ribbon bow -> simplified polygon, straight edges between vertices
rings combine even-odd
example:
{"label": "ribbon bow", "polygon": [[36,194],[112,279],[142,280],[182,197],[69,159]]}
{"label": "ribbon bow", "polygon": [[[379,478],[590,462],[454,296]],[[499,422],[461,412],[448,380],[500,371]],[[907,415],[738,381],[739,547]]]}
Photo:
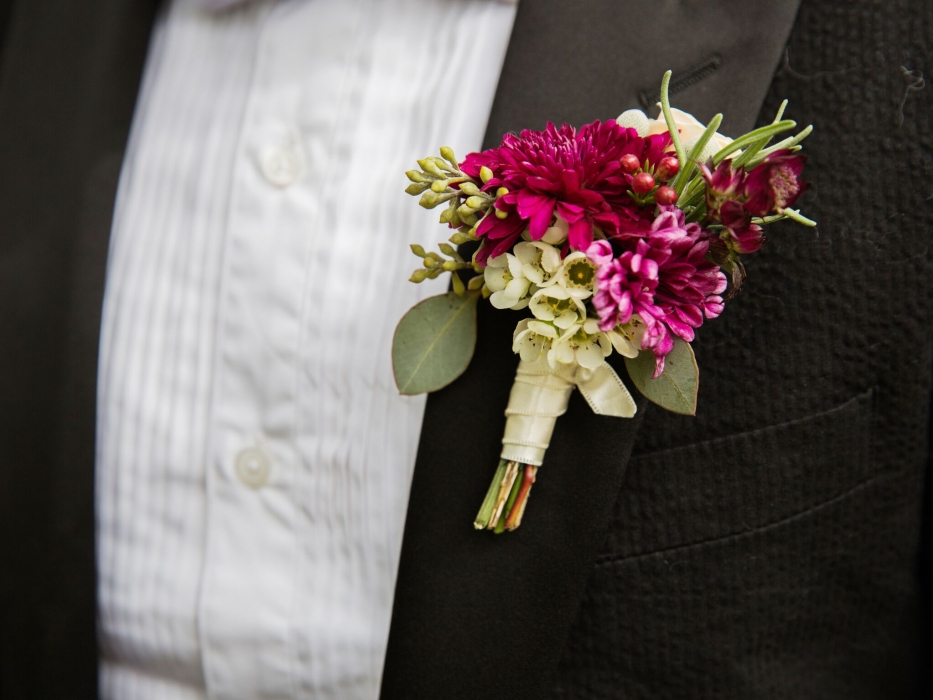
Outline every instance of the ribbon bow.
{"label": "ribbon bow", "polygon": [[516,374],[505,414],[507,418],[503,441],[502,459],[536,466],[542,464],[557,418],[565,413],[573,389],[577,387],[595,414],[627,418],[635,416],[636,406],[631,395],[612,367],[604,361],[597,368],[589,369],[574,363],[554,370],[542,359],[532,363],[520,361]]}

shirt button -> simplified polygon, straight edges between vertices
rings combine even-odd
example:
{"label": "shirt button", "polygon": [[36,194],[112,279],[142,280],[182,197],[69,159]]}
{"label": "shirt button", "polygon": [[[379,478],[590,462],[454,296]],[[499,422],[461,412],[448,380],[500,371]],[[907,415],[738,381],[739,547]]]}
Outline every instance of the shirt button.
{"label": "shirt button", "polygon": [[301,174],[302,162],[300,153],[292,146],[281,144],[269,145],[262,149],[259,160],[260,170],[267,181],[276,187],[285,188],[296,182]]}
{"label": "shirt button", "polygon": [[267,454],[258,448],[247,448],[238,453],[235,463],[235,471],[240,480],[246,485],[255,489],[262,487],[267,482],[271,469],[271,461]]}

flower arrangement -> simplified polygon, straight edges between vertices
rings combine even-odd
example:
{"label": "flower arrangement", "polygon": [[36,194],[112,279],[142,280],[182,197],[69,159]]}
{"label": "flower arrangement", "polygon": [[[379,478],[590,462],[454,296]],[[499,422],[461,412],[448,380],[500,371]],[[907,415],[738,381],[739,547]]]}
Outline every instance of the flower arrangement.
{"label": "flower arrangement", "polygon": [[[571,391],[578,388],[595,413],[626,418],[637,410],[628,389],[605,359],[614,352],[621,354],[633,385],[652,402],[678,413],[695,415],[698,371],[690,344],[705,321],[718,317],[746,279],[742,258],[761,249],[766,225],[785,218],[816,226],[791,206],[809,186],[800,177],[805,161],[800,145],[812,126],[769,146],[772,138],[796,128],[796,122],[783,119],[786,100],[772,123],[733,140],[718,133],[722,114],[705,125],[668,104],[669,71],[661,84],[661,115],[653,120],[637,109],[623,112],[617,120],[597,121],[576,129],[568,125],[505,135],[500,146],[457,160],[449,147],[418,162],[421,169],[408,171],[408,191],[427,209],[445,205],[439,220],[455,231],[438,253],[411,246],[424,263],[410,278],[414,283],[452,272],[452,291],[417,304],[399,323],[393,345],[393,365],[400,392],[410,395],[440,389],[456,379],[468,366],[476,342],[475,307],[484,298],[498,309],[519,311],[511,349],[521,357],[509,400],[500,463],[473,525],[498,532],[518,528],[557,418],[565,412]],[[473,243],[475,251],[468,261],[453,247]],[[474,273],[465,283],[460,273]]]}

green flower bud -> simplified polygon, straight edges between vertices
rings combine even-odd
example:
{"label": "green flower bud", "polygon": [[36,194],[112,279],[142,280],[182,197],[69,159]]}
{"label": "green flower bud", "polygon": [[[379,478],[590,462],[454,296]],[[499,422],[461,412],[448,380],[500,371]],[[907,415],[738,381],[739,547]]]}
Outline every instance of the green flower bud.
{"label": "green flower bud", "polygon": [[433,158],[425,158],[417,161],[422,170],[437,177],[443,178],[445,177],[443,173],[436,164]]}
{"label": "green flower bud", "polygon": [[483,197],[478,196],[471,196],[466,200],[466,204],[473,210],[478,210],[484,208],[488,205],[486,201]]}
{"label": "green flower bud", "polygon": [[417,256],[421,258],[425,257],[426,253],[424,249],[421,245],[415,244],[410,244],[411,251]]}
{"label": "green flower bud", "polygon": [[449,239],[452,244],[456,245],[462,245],[472,240],[467,236],[459,232],[453,234]]}
{"label": "green flower bud", "polygon": [[479,275],[470,279],[467,286],[471,291],[475,291],[481,289],[484,283],[484,275]]}
{"label": "green flower bud", "polygon": [[420,194],[430,187],[429,183],[424,182],[422,183],[413,183],[406,187],[405,192],[410,195],[416,196]]}
{"label": "green flower bud", "polygon": [[423,282],[428,276],[427,270],[421,269],[416,269],[412,274],[409,281],[416,283]]}
{"label": "green flower bud", "polygon": [[472,227],[477,224],[479,220],[475,214],[472,214],[462,219],[464,223]]}
{"label": "green flower bud", "polygon": [[442,268],[446,271],[452,272],[457,270],[459,268],[459,264],[453,260],[448,260],[443,263]]}
{"label": "green flower bud", "polygon": [[476,195],[480,195],[481,191],[474,183],[470,182],[463,182],[460,186],[460,191],[469,196]]}
{"label": "green flower bud", "polygon": [[449,208],[445,208],[441,213],[439,219],[439,224],[449,224],[451,217],[455,212]]}
{"label": "green flower bud", "polygon": [[455,272],[452,276],[452,286],[454,293],[459,296],[463,296],[466,290],[462,281],[458,275]]}
{"label": "green flower bud", "polygon": [[499,187],[496,192],[496,196],[499,197],[503,196],[509,193],[509,190],[505,187]]}
{"label": "green flower bud", "polygon": [[436,207],[436,206],[453,198],[455,194],[451,192],[451,193],[438,194],[431,191],[426,191],[421,197],[419,204],[423,207],[429,209]]}
{"label": "green flower bud", "polygon": [[447,146],[445,146],[440,148],[440,152],[443,158],[447,160],[454,168],[458,168],[458,165],[453,149]]}
{"label": "green flower bud", "polygon": [[463,203],[457,210],[458,215],[463,219],[472,215],[474,210],[467,204]]}
{"label": "green flower bud", "polygon": [[448,256],[457,259],[458,255],[457,251],[453,247],[447,243],[440,243],[438,247],[441,251],[443,253]]}
{"label": "green flower bud", "polygon": [[494,174],[492,170],[486,166],[482,166],[480,170],[480,178],[484,184],[494,177]]}
{"label": "green flower bud", "polygon": [[423,173],[416,170],[410,170],[405,173],[409,180],[415,183],[421,183],[427,181]]}
{"label": "green flower bud", "polygon": [[508,216],[508,212],[499,209],[495,209],[495,215],[498,219],[503,220],[507,218]]}
{"label": "green flower bud", "polygon": [[426,256],[423,260],[423,264],[425,268],[429,269],[433,269],[438,267],[438,262],[432,258]]}
{"label": "green flower bud", "polygon": [[448,180],[435,180],[430,186],[431,190],[436,193],[442,193],[446,191],[448,187]]}

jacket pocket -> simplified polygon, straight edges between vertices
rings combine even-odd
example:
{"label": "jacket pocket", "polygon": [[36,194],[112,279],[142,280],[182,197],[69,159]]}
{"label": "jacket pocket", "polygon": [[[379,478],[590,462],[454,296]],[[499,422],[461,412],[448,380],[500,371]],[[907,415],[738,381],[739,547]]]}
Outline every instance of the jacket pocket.
{"label": "jacket pocket", "polygon": [[633,457],[629,464],[600,561],[604,563],[667,549],[703,543],[756,530],[798,515],[844,494],[875,476],[877,471],[872,455],[873,391],[868,391],[826,412],[740,434]]}

